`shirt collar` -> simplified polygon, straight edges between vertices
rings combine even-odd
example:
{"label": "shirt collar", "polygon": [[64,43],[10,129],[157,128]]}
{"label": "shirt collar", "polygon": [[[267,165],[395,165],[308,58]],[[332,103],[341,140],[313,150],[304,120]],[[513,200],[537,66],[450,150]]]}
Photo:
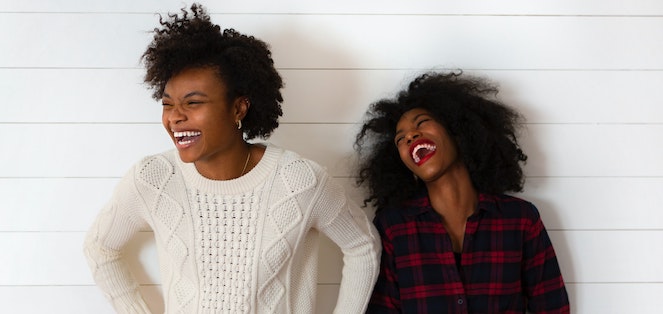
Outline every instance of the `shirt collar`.
{"label": "shirt collar", "polygon": [[[416,192],[414,197],[409,200],[404,202],[403,214],[413,216],[420,215],[425,213],[434,212],[434,210],[431,205],[427,190],[424,188]],[[490,194],[480,193],[479,192],[478,211],[491,212],[500,213],[500,208],[498,205],[496,196]]]}

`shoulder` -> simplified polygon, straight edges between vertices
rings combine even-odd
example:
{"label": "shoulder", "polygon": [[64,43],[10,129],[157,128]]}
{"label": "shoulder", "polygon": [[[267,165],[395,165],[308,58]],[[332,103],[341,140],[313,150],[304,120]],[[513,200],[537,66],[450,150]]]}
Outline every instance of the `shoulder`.
{"label": "shoulder", "polygon": [[481,206],[489,211],[495,212],[504,218],[509,219],[523,219],[532,223],[538,221],[540,218],[540,213],[534,204],[521,198],[515,196],[502,194],[501,195],[481,194],[479,201]]}
{"label": "shoulder", "polygon": [[280,150],[281,154],[279,161],[279,167],[293,171],[300,170],[309,169],[315,172],[325,172],[324,168],[316,162],[301,156],[297,153],[293,151],[285,149],[280,148],[270,144],[269,147],[271,148]]}
{"label": "shoulder", "polygon": [[[331,221],[343,207],[345,203],[343,188],[330,179],[323,167],[312,161],[302,157],[297,153],[287,150],[281,150],[278,157],[276,171],[274,179],[269,187],[271,196],[276,200],[274,203],[287,205],[290,203],[282,201],[288,199],[297,202],[301,210],[305,210],[310,213],[315,213],[314,217],[320,222],[324,222]],[[271,144],[267,149],[273,151],[274,147]]]}
{"label": "shoulder", "polygon": [[422,187],[409,199],[399,204],[394,204],[378,208],[374,221],[383,225],[387,226],[421,219],[416,217],[428,215],[432,210],[432,207],[431,207],[427,189]]}
{"label": "shoulder", "polygon": [[415,220],[417,214],[413,215],[412,210],[406,207],[388,206],[377,210],[373,219],[373,223],[378,231],[383,237],[392,238],[395,230]]}
{"label": "shoulder", "polygon": [[378,221],[397,220],[402,220],[403,218],[403,212],[402,214],[403,209],[398,207],[393,206],[390,206],[386,207],[380,208],[376,211],[374,220]]}
{"label": "shoulder", "polygon": [[276,147],[270,144],[270,148],[281,150],[280,158],[278,159],[277,172],[278,176],[290,185],[296,185],[302,188],[318,185],[319,182],[326,179],[328,175],[326,169],[314,161],[301,157],[298,153]]}
{"label": "shoulder", "polygon": [[144,157],[133,166],[133,175],[136,181],[160,190],[172,177],[175,173],[176,169],[176,162],[177,154],[175,150],[170,150],[165,152]]}

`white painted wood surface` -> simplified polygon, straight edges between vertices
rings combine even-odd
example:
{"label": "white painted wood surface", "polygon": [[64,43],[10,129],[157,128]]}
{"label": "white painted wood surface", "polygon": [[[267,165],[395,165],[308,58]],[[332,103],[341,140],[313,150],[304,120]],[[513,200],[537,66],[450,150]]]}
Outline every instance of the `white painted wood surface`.
{"label": "white painted wood surface", "polygon": [[[530,123],[663,123],[660,107],[663,96],[663,72],[642,70],[622,71],[596,71],[498,70],[468,71],[468,73],[486,77],[500,87],[499,98],[522,112]],[[6,90],[6,105],[0,118],[2,122],[23,123],[129,123],[160,123],[160,104],[152,99],[142,83],[143,69],[82,69],[0,68],[0,81]],[[280,71],[286,84],[283,94],[285,101],[282,123],[356,123],[362,118],[366,105],[380,98],[392,97],[407,81],[426,70],[318,69],[285,69]],[[26,95],[30,95],[30,111],[25,108]],[[54,97],[66,91],[68,97]],[[39,93],[35,92],[35,86],[39,86]]]}
{"label": "white painted wood surface", "polygon": [[[663,53],[663,22],[660,18],[647,16],[627,17],[543,16],[520,15],[516,16],[490,15],[473,16],[457,15],[349,15],[277,14],[273,15],[253,14],[216,14],[212,17],[225,28],[231,27],[256,36],[271,44],[273,56],[278,67],[289,69],[403,69],[441,67],[457,67],[471,69],[624,70],[642,70],[663,67],[663,58],[656,58]],[[21,29],[4,35],[3,42],[11,48],[0,51],[0,67],[75,68],[135,68],[150,38],[149,30],[154,29],[157,19],[153,14],[131,14],[99,13],[91,14],[69,13],[52,14],[48,13],[5,13],[0,21],[0,29]]]}
{"label": "white painted wood surface", "polygon": [[[459,69],[491,79],[500,86],[499,98],[525,114],[527,124],[521,141],[528,155],[526,191],[518,195],[537,204],[555,246],[571,297],[573,313],[659,313],[663,305],[663,216],[659,199],[663,183],[663,2],[652,0],[527,1],[523,0],[435,1],[310,1],[304,0],[262,1],[230,0],[207,3],[215,23],[257,36],[271,45],[275,62],[286,82],[284,116],[271,141],[324,164],[358,204],[363,200],[362,191],[353,186],[353,138],[368,103],[393,95],[415,76],[430,69]],[[0,130],[4,144],[0,154],[0,285],[0,313],[113,313],[93,283],[81,251],[83,235],[121,176],[141,157],[172,148],[160,125],[160,106],[143,86],[140,59],[158,19],[154,12],[176,11],[183,3],[175,0],[60,1],[0,1]],[[150,232],[143,232],[128,252],[136,254],[131,261],[154,312],[163,312],[156,257]],[[338,250],[325,240],[320,263],[318,313],[330,313],[337,294],[341,263]]]}

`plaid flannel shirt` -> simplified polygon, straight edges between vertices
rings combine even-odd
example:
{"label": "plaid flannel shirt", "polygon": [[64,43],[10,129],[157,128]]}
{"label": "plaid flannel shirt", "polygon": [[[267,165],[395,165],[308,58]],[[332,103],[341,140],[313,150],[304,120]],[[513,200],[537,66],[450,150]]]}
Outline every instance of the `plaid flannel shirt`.
{"label": "plaid flannel shirt", "polygon": [[526,313],[569,313],[570,309],[567,293],[552,244],[537,210],[533,204],[511,196],[480,194],[478,209],[467,221],[461,258],[461,266],[457,268],[450,237],[443,226],[441,216],[431,207],[427,193],[405,204],[404,208],[388,208],[377,212],[374,222],[382,238],[381,271],[372,296],[367,313]]}

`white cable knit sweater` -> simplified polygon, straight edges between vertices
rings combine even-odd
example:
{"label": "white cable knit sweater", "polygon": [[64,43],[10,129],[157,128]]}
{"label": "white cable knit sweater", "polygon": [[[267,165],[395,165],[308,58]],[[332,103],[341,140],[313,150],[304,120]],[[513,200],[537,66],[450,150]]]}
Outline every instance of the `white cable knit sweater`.
{"label": "white cable knit sweater", "polygon": [[318,231],[326,235],[342,249],[344,263],[341,285],[335,313],[361,313],[365,311],[379,268],[379,241],[371,223],[360,209],[347,200],[344,192],[319,165],[268,143],[263,158],[250,172],[239,178],[226,181],[209,180],[200,175],[193,164],[183,163],[175,150],[146,158],[134,166],[118,185],[112,198],[99,215],[87,236],[84,247],[95,280],[119,313],[150,313],[138,290],[138,285],[124,263],[121,252],[126,243],[141,229],[154,230],[159,259],[166,313],[314,313],[317,281]]}

